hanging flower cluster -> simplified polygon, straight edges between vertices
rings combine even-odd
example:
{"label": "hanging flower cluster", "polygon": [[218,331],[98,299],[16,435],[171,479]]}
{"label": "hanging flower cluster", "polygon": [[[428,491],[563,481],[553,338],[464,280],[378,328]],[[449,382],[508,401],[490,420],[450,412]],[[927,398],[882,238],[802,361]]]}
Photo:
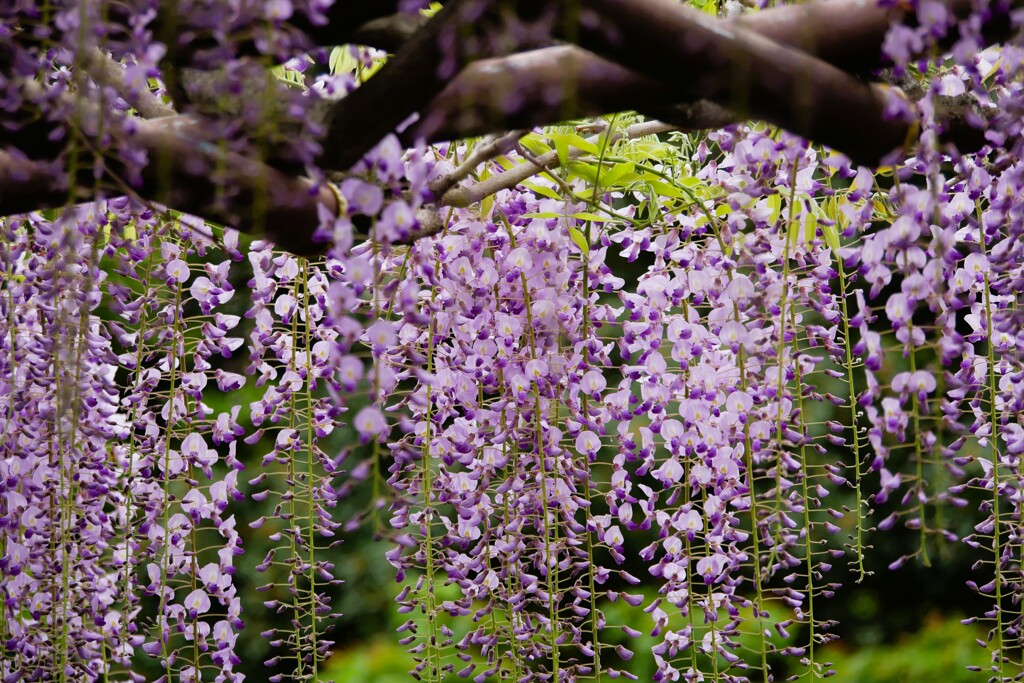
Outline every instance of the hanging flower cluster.
{"label": "hanging flower cluster", "polygon": [[[621,229],[599,229],[584,204],[519,190],[498,195],[488,217],[469,211],[453,214],[442,237],[419,242],[384,271],[402,273],[420,286],[421,315],[392,332],[401,341],[384,360],[398,368],[418,366],[419,383],[395,407],[407,407],[413,417],[405,438],[394,443],[390,484],[398,494],[391,523],[402,535],[390,560],[416,584],[399,597],[402,612],[426,612],[427,622],[407,622],[421,674],[433,678],[450,669],[482,681],[503,671],[516,675],[590,676],[600,669],[613,676],[633,654],[625,645],[608,645],[607,629],[638,635],[634,624],[607,624],[600,605],[619,599],[646,610],[664,644],[655,650],[660,678],[675,680],[739,662],[734,639],[744,629],[763,634],[770,604],[789,605],[796,621],[810,625],[807,647],[787,646],[789,654],[807,655],[825,637],[814,633],[812,599],[835,589],[820,579],[842,550],[822,549],[806,529],[836,535],[843,513],[822,505],[829,486],[844,485],[845,467],[821,461],[830,431],[803,418],[817,404],[852,405],[849,383],[841,396],[803,390],[830,368],[841,367],[849,348],[837,334],[838,313],[825,325],[806,320],[845,301],[828,288],[837,275],[821,233],[797,240],[789,227],[815,218],[804,196],[817,165],[814,152],[793,138],[781,147],[762,132],[739,136],[719,136],[719,145],[734,147],[695,188],[698,193],[726,192],[733,209],[726,221],[699,209],[688,215],[654,203],[611,215]],[[642,579],[620,569],[627,537],[651,529],[658,539],[641,552],[652,577]],[[632,294],[605,261],[612,252],[649,263]],[[435,620],[444,611],[478,623],[459,642]],[[484,649],[489,667],[446,661],[474,645]],[[789,160],[766,169],[755,150],[766,143]],[[464,597],[439,605],[435,585],[456,583]],[[662,587],[651,604],[634,587],[644,579]],[[769,638],[760,644],[760,665],[776,647]],[[773,261],[791,264],[782,270],[764,267]],[[751,171],[769,180],[756,188]],[[787,200],[751,199],[755,192]]]}
{"label": "hanging flower cluster", "polygon": [[[900,77],[917,79],[925,94],[916,104],[894,99],[893,116],[915,107],[924,122],[915,156],[876,173],[765,125],[743,125],[707,134],[641,140],[661,154],[655,164],[610,124],[589,156],[466,208],[444,210],[439,232],[422,237],[433,184],[473,151],[465,143],[407,150],[391,135],[337,182],[340,215],[322,214],[319,233],[331,247],[321,260],[293,256],[190,217],[117,199],[0,221],[0,675],[6,681],[242,681],[238,640],[246,621],[235,571],[245,562],[266,578],[257,590],[275,625],[264,632],[271,680],[317,680],[339,618],[330,603],[343,532],[366,522],[388,537],[387,557],[403,586],[396,601],[416,678],[532,681],[629,677],[632,657],[652,657],[658,681],[736,681],[831,673],[826,651],[835,624],[818,616],[816,604],[866,575],[866,529],[904,524],[921,539],[892,568],[914,558],[927,564],[937,543],[962,540],[978,554],[973,589],[993,601],[985,615],[993,676],[1006,681],[1021,673],[1020,544],[1024,318],[1016,305],[1024,290],[1021,50],[1010,45],[982,52],[975,18],[958,23],[931,0],[919,3],[917,26],[895,28],[886,47]],[[304,48],[280,24],[298,10],[314,21],[330,3],[182,4],[185,33],[207,40],[195,60],[220,60],[225,83],[257,64],[237,56],[227,28],[257,24],[257,53],[284,60]],[[4,88],[5,107],[47,101],[63,135],[103,139],[130,148],[131,118],[95,117],[74,108],[77,43],[42,50],[21,39],[8,48],[22,77],[53,70],[45,89]],[[971,156],[938,148],[934,109],[946,96],[972,96],[988,116],[988,147]],[[120,48],[139,89],[156,73],[145,2]],[[951,62],[939,72],[909,61],[956,28]],[[70,41],[83,17],[60,3],[28,33],[54,23]],[[339,519],[338,500],[370,488],[371,508],[362,518]],[[976,513],[966,530],[935,514],[946,505]],[[70,146],[78,164],[102,166],[102,151]],[[285,110],[302,126],[312,125],[298,96]],[[355,79],[324,77],[318,89],[351,88]],[[250,532],[270,544],[256,556],[242,542]],[[533,154],[506,153],[504,163],[528,163]],[[255,109],[241,118],[257,127],[267,112]],[[369,70],[377,55],[362,51],[354,60]],[[656,638],[650,653],[635,646],[642,634]],[[243,150],[242,126],[224,137]],[[345,429],[352,439],[338,450],[333,439]],[[302,148],[295,159],[309,163],[317,150]],[[18,5],[0,20],[34,11]]]}

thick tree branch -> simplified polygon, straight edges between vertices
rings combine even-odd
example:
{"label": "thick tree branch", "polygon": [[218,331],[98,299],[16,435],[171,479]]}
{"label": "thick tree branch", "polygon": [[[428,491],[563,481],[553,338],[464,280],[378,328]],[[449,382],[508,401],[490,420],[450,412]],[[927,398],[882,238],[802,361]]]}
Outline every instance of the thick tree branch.
{"label": "thick tree branch", "polygon": [[[732,26],[688,12],[669,0],[586,0],[598,12],[579,25],[581,43],[626,66],[621,66],[574,47],[558,47],[472,64],[428,105],[447,82],[438,67],[446,58],[454,70],[471,58],[511,47],[484,44],[479,37],[486,32],[477,20],[467,34],[476,43],[467,47],[458,29],[467,19],[453,15],[470,0],[455,0],[408,42],[379,74],[335,106],[331,130],[324,165],[347,168],[413,111],[423,111],[414,131],[435,140],[531,126],[579,116],[632,109],[673,115],[671,124],[719,126],[730,120],[729,109],[746,112],[849,152],[857,160],[871,160],[903,141],[906,129],[881,117],[881,98],[869,86],[809,55],[751,33],[750,28],[863,74],[877,67],[889,15],[869,1],[847,0],[767,11],[742,19]],[[135,192],[145,198],[246,230],[261,230],[285,248],[304,253],[321,248],[311,242],[321,209],[336,210],[334,193],[250,159],[224,153],[207,141],[202,120],[177,116],[140,123],[137,134],[123,142],[126,153],[144,151],[149,159]],[[78,198],[46,164],[0,153],[0,215],[59,205]],[[56,158],[64,143],[50,135],[54,125],[41,120],[32,128],[19,127],[15,143],[36,160]],[[886,127],[881,142],[845,134],[868,128],[880,119]],[[548,32],[532,36],[516,35],[511,44],[547,41]],[[338,3],[357,16],[367,3]],[[457,187],[445,199],[457,204],[467,201]],[[551,4],[519,0],[532,13]],[[391,14],[375,5],[370,12],[370,20]],[[92,179],[74,178],[72,186],[93,187]],[[524,164],[516,173],[534,174],[540,167]],[[113,178],[124,170],[115,163],[105,169]],[[491,192],[486,187],[465,188],[475,196]],[[484,0],[490,8],[500,10],[503,0]],[[719,103],[713,106],[700,99],[707,95]],[[449,50],[456,41],[466,50]],[[948,0],[955,8],[967,0]],[[861,112],[861,118],[850,120],[851,112]],[[1006,15],[994,15],[996,27]]]}
{"label": "thick tree branch", "polygon": [[519,17],[533,22],[543,13],[544,0],[449,0],[382,68],[375,76],[335,105],[327,120],[327,132],[322,142],[323,152],[318,164],[329,170],[345,170],[352,166],[384,136],[396,130],[401,123],[423,108],[472,60],[517,50],[530,40],[547,40],[547,35],[531,35],[517,26]]}
{"label": "thick tree branch", "polygon": [[727,26],[705,14],[669,0],[588,0],[587,6],[599,20],[580,22],[580,46],[622,65],[669,84],[688,101],[706,99],[744,115],[768,121],[795,133],[842,151],[858,163],[873,165],[904,143],[908,136],[909,124],[886,117],[887,101],[884,91],[802,51],[781,45],[738,25]]}
{"label": "thick tree branch", "polygon": [[[503,58],[486,60],[472,64],[433,101],[418,123],[403,136],[410,142],[418,135],[434,141],[488,133],[511,127],[529,127],[622,110],[650,111],[679,104],[682,98],[675,85],[642,75],[573,46],[556,46]],[[799,47],[853,73],[866,74],[881,66],[881,45],[893,14],[864,0],[835,0],[774,8],[741,17],[736,22],[782,44]],[[961,0],[947,0],[953,7],[970,4]]]}
{"label": "thick tree branch", "polygon": [[[393,131],[414,112],[420,109],[443,88],[447,78],[454,76],[463,66],[464,52],[456,46],[460,26],[469,18],[468,11],[474,8],[474,0],[452,0],[402,47],[375,76],[337,103],[328,116],[326,134],[322,142],[323,153],[319,163],[326,169],[345,170],[354,164],[382,138]],[[489,7],[494,7],[497,0],[487,0]],[[452,60],[443,71],[442,64],[447,60]]]}
{"label": "thick tree branch", "polygon": [[[434,141],[485,134],[513,127],[530,127],[628,109],[638,110],[686,128],[704,127],[715,128],[744,118],[693,94],[679,76],[694,72],[693,66],[678,70],[669,62],[670,81],[638,73],[573,46],[556,46],[499,59],[482,60],[471,65],[432,102],[419,121],[402,136],[408,144],[419,137]],[[866,76],[882,67],[882,44],[891,19],[907,20],[896,10],[885,10],[873,2],[861,0],[834,0],[775,8],[743,16],[734,22],[785,45],[798,47],[852,73]],[[984,28],[987,40],[995,41],[1006,37],[1010,24],[1006,8],[993,12]],[[976,142],[978,133],[960,124],[946,138],[965,149]],[[953,17],[966,16],[972,6],[969,0],[944,0]],[[646,45],[636,52],[648,61]],[[715,72],[715,78],[728,81],[729,75]]]}
{"label": "thick tree branch", "polygon": [[655,79],[646,77],[575,47],[561,45],[516,54],[503,58],[481,60],[470,65],[439,94],[422,113],[418,121],[401,134],[403,141],[412,145],[419,137],[433,142],[491,133],[512,128],[529,128],[571,119],[633,109],[642,111],[649,104],[670,105],[679,100],[671,87]]}
{"label": "thick tree branch", "polygon": [[[142,186],[137,189],[140,195],[185,213],[193,213],[247,232],[265,235],[285,249],[302,254],[320,251],[324,246],[313,243],[312,236],[319,223],[319,206],[334,214],[338,210],[336,196],[325,186],[316,187],[309,179],[291,176],[265,164],[234,153],[226,153],[205,141],[191,128],[202,123],[181,121],[181,130],[163,124],[164,120],[140,122],[138,130],[130,144],[134,148],[152,150],[153,156],[142,172]],[[228,193],[221,196],[219,188],[228,188]]]}
{"label": "thick tree branch", "polygon": [[[224,61],[222,37],[195,31],[181,15],[178,0],[159,0],[157,17],[148,25],[154,37],[166,45],[168,51],[161,61],[162,78],[179,108],[187,101],[188,94],[182,87],[180,70],[190,67],[204,68]],[[337,0],[326,11],[326,21],[313,21],[303,12],[295,12],[284,26],[307,38],[310,46],[330,46],[358,41],[360,32],[370,23],[398,13],[401,0]],[[231,44],[233,57],[259,57],[261,53],[255,38],[264,27],[250,25],[249,30],[253,37],[245,37],[245,27],[238,27],[239,39]],[[110,3],[111,21],[130,27],[133,8],[131,4]]]}
{"label": "thick tree branch", "polygon": [[53,165],[27,159],[11,153],[0,151],[0,216],[20,214],[61,205],[69,199],[69,191],[59,168],[55,169]]}
{"label": "thick tree branch", "polygon": [[655,115],[660,119],[670,123],[680,129],[689,131],[718,129],[737,122],[739,118],[735,113],[721,106],[706,100],[699,100],[693,103],[671,105],[666,107],[646,107],[643,112],[648,115]]}
{"label": "thick tree branch", "polygon": [[358,41],[354,38],[367,24],[383,18],[398,14],[400,4],[399,0],[336,0],[326,12],[326,24],[313,24],[304,13],[295,15],[289,20],[290,24],[302,31],[318,45],[334,45]]}
{"label": "thick tree branch", "polygon": [[[138,120],[134,134],[120,143],[126,149],[123,156],[116,147],[108,151],[105,168],[107,185],[115,189],[114,194],[134,193],[139,197],[248,232],[265,235],[285,249],[301,254],[320,252],[324,245],[313,243],[312,236],[319,223],[320,207],[334,214],[338,209],[336,197],[329,188],[316,186],[308,179],[291,176],[263,163],[226,151],[206,140],[203,121],[190,115],[150,120]],[[79,178],[60,178],[51,164],[26,159],[0,151],[0,216],[62,206],[70,199],[85,200],[77,192],[69,194],[68,183],[78,187],[92,187],[96,184],[90,169]],[[128,189],[123,178],[127,169],[116,160],[134,157],[140,150],[148,157],[138,183]]]}
{"label": "thick tree branch", "polygon": [[[430,105],[427,115],[402,135],[403,142],[410,145],[421,136],[431,142],[492,133],[512,127],[532,128],[566,120],[634,109],[684,130],[703,130],[720,128],[746,119],[727,108],[703,99],[680,103],[680,94],[671,86],[629,70],[572,46],[556,46],[473,64]],[[944,124],[943,141],[952,143],[962,150],[977,149],[984,144],[983,132],[970,124],[971,114],[979,113],[968,98],[945,100],[938,117]],[[557,99],[553,94],[570,85],[575,88],[573,95]],[[908,93],[915,100],[924,94]],[[515,106],[505,114],[500,109]]]}
{"label": "thick tree branch", "polygon": [[176,115],[175,110],[147,88],[133,88],[125,80],[125,68],[99,48],[83,50],[83,67],[92,79],[100,86],[110,86],[123,99],[135,109],[141,117],[150,119]]}
{"label": "thick tree branch", "polygon": [[422,28],[425,22],[421,17],[402,13],[380,18],[369,21],[351,33],[348,39],[353,44],[366,45],[391,52],[395,52],[410,41],[415,33]]}

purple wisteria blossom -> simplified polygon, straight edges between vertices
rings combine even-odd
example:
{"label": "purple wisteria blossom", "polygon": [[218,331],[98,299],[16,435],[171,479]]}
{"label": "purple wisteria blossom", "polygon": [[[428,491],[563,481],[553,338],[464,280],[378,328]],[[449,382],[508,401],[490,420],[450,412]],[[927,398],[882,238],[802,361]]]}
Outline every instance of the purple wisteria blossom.
{"label": "purple wisteria blossom", "polygon": [[[977,12],[962,21],[934,0],[921,0],[914,25],[894,27],[884,45],[896,73],[919,77],[925,93],[917,102],[894,98],[889,112],[922,121],[913,156],[876,172],[761,123],[637,142],[604,136],[605,147],[469,207],[446,207],[438,231],[420,238],[436,182],[473,152],[466,143],[406,148],[390,134],[337,182],[339,215],[320,214],[325,256],[301,257],[181,214],[120,198],[0,220],[0,674],[4,681],[147,680],[240,682],[246,617],[267,614],[268,680],[318,680],[333,646],[335,567],[345,533],[371,525],[397,578],[398,636],[419,679],[551,681],[631,677],[631,660],[651,656],[657,681],[739,681],[831,673],[821,649],[837,636],[817,605],[867,574],[867,529],[904,525],[916,545],[890,566],[931,561],[938,544],[962,540],[978,558],[970,588],[996,603],[984,614],[994,678],[1008,681],[1019,672],[1024,359],[1024,246],[1021,51],[1011,45],[982,51]],[[138,16],[113,30],[93,3],[50,2],[56,34],[47,36],[22,5],[0,11],[0,37],[14,35],[0,86],[4,110],[17,111],[27,98],[63,122],[54,134],[127,147],[138,129],[126,98],[160,80],[162,55],[197,38],[187,67],[217,66],[215,84],[243,102],[237,119],[211,123],[231,153],[251,153],[270,109],[306,132],[318,128],[307,112],[325,91],[354,85],[343,78],[266,101],[241,94],[243,76],[266,72],[252,53],[296,71],[313,52],[287,21],[326,22],[327,0],[181,4],[180,45],[152,43],[153,2],[128,3]],[[940,146],[936,109],[945,95],[969,96],[986,115],[988,146],[973,155]],[[97,46],[104,34],[126,74],[127,94],[79,77],[74,51]],[[109,119],[76,116],[65,95],[78,90],[108,94],[118,105]],[[236,574],[251,565],[262,576],[257,607],[244,606]],[[289,160],[324,182],[311,134]],[[963,539],[937,507],[977,508]],[[101,175],[106,149],[78,150],[81,172]],[[488,175],[529,160],[511,151],[486,167]],[[129,156],[122,174],[129,190],[147,161]],[[350,518],[337,512],[345,496],[370,502]],[[36,90],[10,84],[19,79],[49,73]],[[919,55],[946,54],[937,70]],[[418,12],[426,2],[400,2],[400,11]]]}

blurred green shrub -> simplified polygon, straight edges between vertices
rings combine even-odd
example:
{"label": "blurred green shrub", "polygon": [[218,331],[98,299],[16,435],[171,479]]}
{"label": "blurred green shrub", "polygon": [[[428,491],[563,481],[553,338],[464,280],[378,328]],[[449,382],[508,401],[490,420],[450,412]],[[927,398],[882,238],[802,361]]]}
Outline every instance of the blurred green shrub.
{"label": "blurred green shrub", "polygon": [[[919,632],[905,635],[898,643],[860,648],[855,652],[844,651],[841,646],[828,647],[823,658],[831,660],[836,674],[829,680],[833,683],[931,683],[936,680],[945,683],[979,683],[981,674],[967,670],[968,666],[986,666],[986,654],[969,636],[982,637],[982,630],[963,626],[957,618],[932,615]],[[413,664],[412,657],[385,632],[368,642],[337,651],[322,674],[322,681],[333,680],[337,683],[405,683],[410,680],[408,673]],[[628,670],[642,681],[650,681],[653,673],[653,661],[638,648],[637,655],[628,665]],[[654,639],[641,638],[636,644],[654,645]]]}
{"label": "blurred green shrub", "polygon": [[854,652],[843,652],[837,648],[827,649],[837,674],[830,680],[835,683],[931,683],[936,680],[945,683],[978,683],[984,675],[967,670],[967,666],[986,666],[988,657],[985,650],[979,647],[970,636],[983,637],[981,629],[962,625],[958,618],[933,615],[924,621],[920,631],[905,635],[898,643],[858,649]]}
{"label": "blurred green shrub", "polygon": [[325,681],[332,680],[336,683],[408,683],[412,680],[408,672],[413,665],[412,657],[395,640],[391,633],[384,633],[367,642],[338,651],[332,656],[321,674],[321,680]]}

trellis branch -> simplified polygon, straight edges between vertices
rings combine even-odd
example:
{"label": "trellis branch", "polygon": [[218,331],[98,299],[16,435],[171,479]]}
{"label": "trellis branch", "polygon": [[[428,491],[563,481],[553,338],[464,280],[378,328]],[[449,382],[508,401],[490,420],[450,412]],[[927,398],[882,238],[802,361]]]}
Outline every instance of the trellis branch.
{"label": "trellis branch", "polygon": [[[454,187],[441,196],[438,203],[442,205],[461,207],[467,207],[503,190],[511,189],[533,176],[553,167],[559,160],[557,151],[551,151],[532,160],[527,161],[487,179],[466,187]],[[675,126],[656,121],[652,121],[632,125],[623,132],[613,135],[610,141],[629,140],[676,130]],[[574,147],[567,154],[569,160],[583,156],[584,150]],[[587,141],[596,145],[600,140],[600,135],[590,137]]]}
{"label": "trellis branch", "polygon": [[[678,82],[676,62],[670,63],[668,80],[645,75],[571,45],[560,45],[495,59],[483,60],[472,64],[429,105],[420,120],[404,133],[403,140],[411,144],[417,137],[438,141],[491,133],[513,127],[531,127],[624,110],[635,110],[678,124],[681,128],[704,127],[714,128],[746,118],[735,112],[727,114],[731,102],[716,105]],[[836,0],[778,7],[736,18],[735,24],[786,46],[794,47],[854,75],[866,77],[883,66],[882,45],[891,20],[911,23],[913,18],[862,0]],[[984,28],[986,40],[995,42],[1009,35],[1008,10],[1022,4],[1016,0],[1009,8],[994,8]],[[975,143],[977,133],[959,126],[949,131],[947,140],[967,146]],[[944,0],[953,17],[965,17],[972,10],[971,0]],[[946,42],[950,45],[957,33],[952,31]],[[636,55],[647,55],[647,50],[637,50]]]}
{"label": "trellis branch", "polygon": [[153,119],[176,115],[174,108],[166,104],[155,94],[147,88],[133,88],[125,81],[125,68],[111,57],[98,48],[83,50],[83,67],[89,75],[100,87],[111,86],[116,93],[136,110],[142,118]]}
{"label": "trellis branch", "polygon": [[[108,151],[105,169],[108,180],[115,180],[122,195],[126,193],[248,232],[264,235],[285,249],[302,254],[321,251],[324,246],[313,241],[313,234],[320,221],[320,210],[336,213],[338,208],[334,192],[306,178],[292,176],[264,163],[224,150],[205,139],[202,120],[189,116],[175,116],[152,120],[138,120],[134,134],[122,143],[133,155],[142,150],[148,158],[136,183],[129,187],[123,179],[127,169],[118,159],[129,158],[129,154],[119,155],[116,147]],[[16,154],[0,151],[0,216],[62,206],[69,200],[84,200],[77,188],[96,187],[91,165],[75,178],[59,177],[51,163],[26,159]]]}
{"label": "trellis branch", "polygon": [[[375,76],[335,105],[327,118],[327,132],[322,142],[323,153],[318,163],[328,170],[345,170],[352,166],[382,138],[427,104],[472,60],[489,56],[500,50],[511,51],[521,47],[521,41],[515,40],[510,44],[502,44],[496,27],[510,19],[508,0],[449,0],[382,68]],[[535,14],[543,3],[532,0],[520,0],[515,3],[517,10]]]}
{"label": "trellis branch", "polygon": [[436,196],[443,197],[445,193],[473,172],[479,165],[497,157],[506,154],[515,149],[520,139],[527,134],[528,130],[514,130],[502,136],[491,139],[478,144],[461,164],[450,173],[437,179],[431,183],[430,189]]}
{"label": "trellis branch", "polygon": [[399,14],[400,0],[338,0],[332,4],[326,13],[326,23],[320,24],[312,22],[305,14],[294,15],[289,21],[291,25],[302,31],[317,45],[331,45],[350,42],[359,42],[356,38],[368,25],[379,20]]}
{"label": "trellis branch", "polygon": [[348,39],[351,43],[370,46],[390,52],[395,52],[410,41],[414,34],[423,27],[425,22],[419,17],[407,14],[395,14],[369,21],[353,32]]}
{"label": "trellis branch", "polygon": [[[587,5],[601,20],[593,23],[580,22],[580,46],[645,75],[671,84],[687,101],[706,99],[744,115],[765,120],[810,139],[841,150],[860,164],[875,165],[906,141],[909,129],[908,123],[886,116],[887,102],[885,91],[802,51],[781,45],[737,24],[727,27],[704,13],[669,0],[589,0]],[[641,53],[636,47],[646,45]]]}
{"label": "trellis branch", "polygon": [[[583,4],[592,15],[577,24],[562,17],[563,36],[576,40],[602,57],[571,46],[558,46],[470,64],[454,79],[447,78],[472,59],[551,41],[549,31],[515,31],[507,43],[485,41],[482,36],[499,37],[505,0],[450,0],[440,13],[412,34],[413,22],[393,17],[398,2],[337,3],[329,27],[302,27],[318,43],[327,35],[354,36],[367,21],[387,25],[398,53],[371,80],[332,107],[321,165],[345,170],[416,110],[421,118],[405,135],[449,139],[631,109],[670,117],[669,124],[718,127],[739,114],[760,117],[846,152],[856,160],[872,163],[905,140],[906,124],[885,121],[883,99],[877,90],[850,74],[867,74],[880,65],[881,44],[892,14],[869,1],[843,0],[763,11],[727,24],[690,11],[669,0],[586,0]],[[177,116],[141,123],[137,135],[122,142],[126,152],[143,151],[150,157],[137,192],[143,197],[244,229],[263,229],[286,248],[304,252],[320,248],[311,240],[321,209],[336,210],[334,193],[262,163],[222,152],[204,138],[203,120]],[[80,196],[65,189],[66,182],[53,178],[50,165],[9,154],[0,156],[0,215],[57,205]],[[40,161],[61,146],[48,137],[45,123],[37,132],[38,149],[23,148]],[[531,20],[562,3],[521,0],[516,4]],[[991,15],[988,35],[999,35],[1008,25],[1004,9]],[[958,17],[971,10],[970,0],[946,0]],[[490,13],[469,22],[462,13],[470,5]],[[215,180],[207,177],[209,168],[230,169]],[[451,188],[445,194],[452,203],[465,188]],[[94,182],[71,178],[70,184],[93,188]],[[438,70],[443,62],[449,64],[451,73]],[[394,31],[395,21],[405,21],[405,27]],[[471,196],[487,191],[478,186]]]}

